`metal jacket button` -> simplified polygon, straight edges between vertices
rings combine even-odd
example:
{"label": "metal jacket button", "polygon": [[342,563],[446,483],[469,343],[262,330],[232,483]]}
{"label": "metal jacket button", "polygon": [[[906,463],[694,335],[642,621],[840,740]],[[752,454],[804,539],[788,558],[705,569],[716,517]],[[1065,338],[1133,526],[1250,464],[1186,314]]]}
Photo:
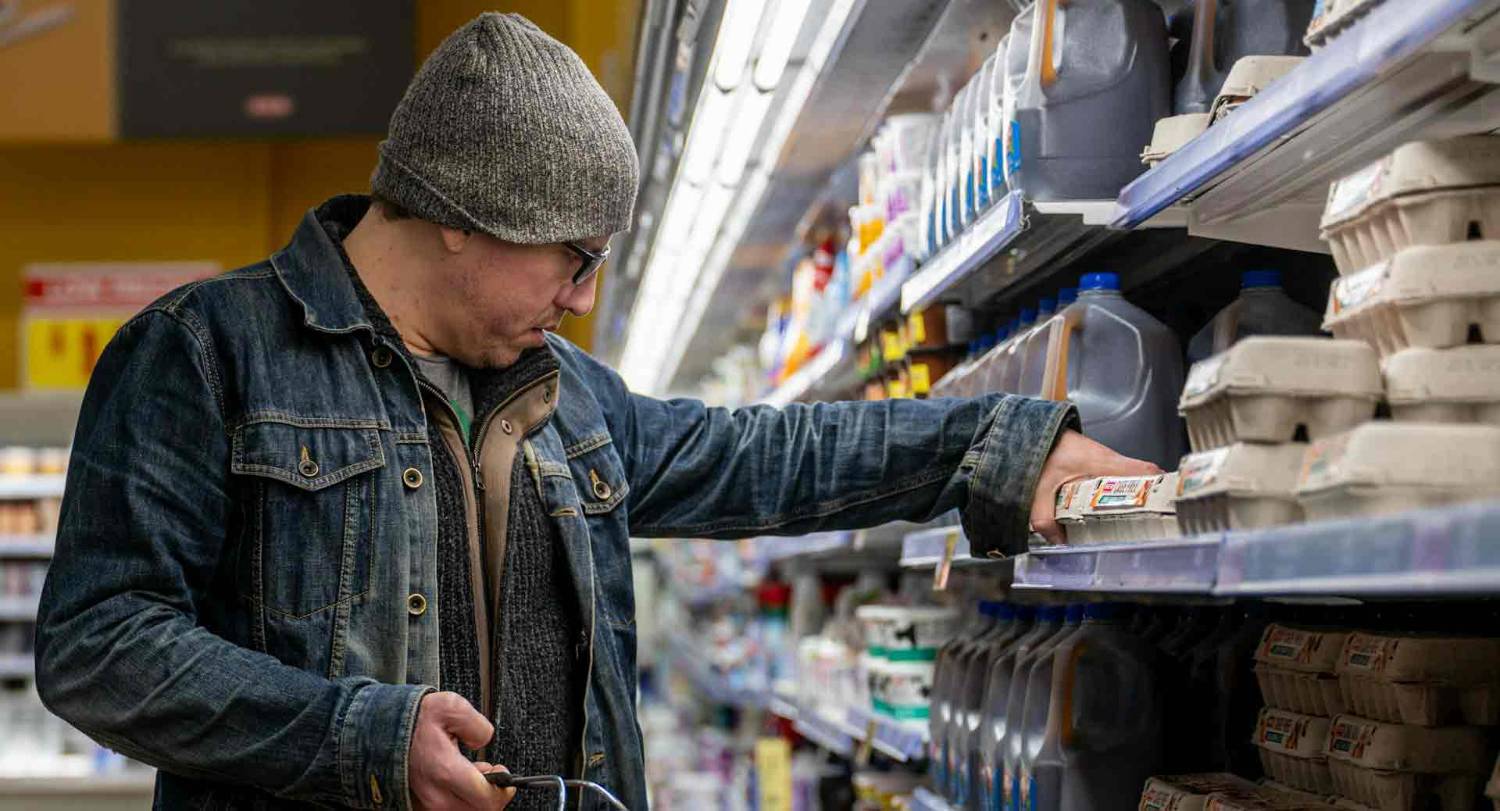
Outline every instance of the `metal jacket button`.
{"label": "metal jacket button", "polygon": [[406,469],[403,473],[403,482],[408,489],[416,490],[422,486],[424,479],[422,472],[414,467]]}
{"label": "metal jacket button", "polygon": [[590,479],[595,496],[600,500],[608,500],[612,494],[612,489],[608,482],[604,481],[594,469],[589,470]]}
{"label": "metal jacket button", "polygon": [[389,367],[393,359],[393,354],[388,348],[381,346],[375,349],[372,354],[372,362],[375,367],[383,369]]}
{"label": "metal jacket button", "polygon": [[407,606],[409,614],[414,617],[418,617],[423,615],[427,608],[427,600],[421,593],[411,593],[407,599]]}
{"label": "metal jacket button", "polygon": [[301,459],[298,466],[299,471],[305,478],[312,478],[317,476],[320,470],[319,466],[315,461],[311,459],[309,450],[305,445],[301,449]]}
{"label": "metal jacket button", "polygon": [[512,423],[506,419],[501,419],[500,424],[501,430],[508,435],[512,434],[514,430]]}

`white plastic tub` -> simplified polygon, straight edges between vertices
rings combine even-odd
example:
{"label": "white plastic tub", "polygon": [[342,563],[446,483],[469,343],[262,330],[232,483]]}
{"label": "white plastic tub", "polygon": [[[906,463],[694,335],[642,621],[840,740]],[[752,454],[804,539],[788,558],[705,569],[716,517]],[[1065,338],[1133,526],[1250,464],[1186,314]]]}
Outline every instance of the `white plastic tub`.
{"label": "white plastic tub", "polygon": [[1309,521],[1381,514],[1476,500],[1500,495],[1500,428],[1490,426],[1381,422],[1369,422],[1346,433],[1314,442],[1308,449],[1296,493]]}
{"label": "white plastic tub", "polygon": [[1351,274],[1391,258],[1397,252],[1413,245],[1440,245],[1500,235],[1500,138],[1485,135],[1405,144],[1381,160],[1332,184],[1321,225],[1323,239],[1327,240],[1340,274]]}
{"label": "white plastic tub", "polygon": [[1476,345],[1442,349],[1408,349],[1392,356],[1385,361],[1387,398],[1396,421],[1460,424],[1476,423],[1500,426],[1500,345]]}
{"label": "white plastic tub", "polygon": [[1182,459],[1176,503],[1179,525],[1185,534],[1198,534],[1284,525],[1301,520],[1301,511],[1294,494],[1306,447],[1298,444],[1262,445],[1238,444],[1190,455]]}
{"label": "white plastic tub", "polygon": [[1192,366],[1178,409],[1185,418],[1193,451],[1205,451],[1239,442],[1287,443],[1297,438],[1300,427],[1313,440],[1341,432],[1373,417],[1384,388],[1375,351],[1362,342],[1303,337],[1252,336],[1241,341],[1227,351]]}
{"label": "white plastic tub", "polygon": [[1389,261],[1334,281],[1323,326],[1338,338],[1362,340],[1374,346],[1385,357],[1408,347],[1443,348],[1463,345],[1476,329],[1483,341],[1500,345],[1500,241],[1478,241],[1441,246],[1417,246],[1400,251]]}

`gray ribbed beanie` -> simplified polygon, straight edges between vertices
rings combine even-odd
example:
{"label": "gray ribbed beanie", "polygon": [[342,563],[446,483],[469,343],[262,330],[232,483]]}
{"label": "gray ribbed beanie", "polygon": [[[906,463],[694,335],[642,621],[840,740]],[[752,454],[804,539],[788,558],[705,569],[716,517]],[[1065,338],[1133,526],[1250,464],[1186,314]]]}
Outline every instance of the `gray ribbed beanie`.
{"label": "gray ribbed beanie", "polygon": [[447,226],[478,230],[505,241],[527,244],[560,242],[616,233],[629,229],[638,181],[638,162],[631,136],[617,108],[576,53],[518,14],[485,13],[451,34],[424,62],[394,113],[371,182],[373,191],[422,219]]}

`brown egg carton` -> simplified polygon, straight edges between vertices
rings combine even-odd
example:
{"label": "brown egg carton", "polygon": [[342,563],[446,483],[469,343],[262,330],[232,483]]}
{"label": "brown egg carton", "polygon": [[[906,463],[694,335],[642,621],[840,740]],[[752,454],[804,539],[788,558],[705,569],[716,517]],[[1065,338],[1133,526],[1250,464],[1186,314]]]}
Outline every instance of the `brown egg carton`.
{"label": "brown egg carton", "polygon": [[1307,452],[1297,489],[1298,499],[1309,521],[1376,515],[1475,501],[1500,496],[1500,427],[1372,421],[1339,435],[1312,442]]}
{"label": "brown egg carton", "polygon": [[1306,447],[1299,444],[1268,445],[1237,443],[1223,448],[1188,455],[1181,460],[1176,505],[1180,527],[1186,535],[1261,528],[1295,523],[1301,519],[1301,508],[1295,498],[1294,491]]}
{"label": "brown egg carton", "polygon": [[1148,778],[1141,796],[1139,811],[1203,811],[1211,794],[1251,797],[1260,789],[1257,785],[1245,779],[1229,773],[1208,773],[1154,777]]}
{"label": "brown egg carton", "polygon": [[1362,340],[1375,347],[1383,358],[1407,348],[1446,348],[1464,345],[1476,329],[1483,342],[1500,343],[1500,241],[1488,240],[1437,246],[1416,246],[1404,249],[1389,260],[1335,280],[1331,288],[1323,326],[1337,338]]}
{"label": "brown egg carton", "polygon": [[1292,788],[1317,794],[1331,794],[1334,788],[1325,752],[1330,722],[1328,718],[1297,713],[1268,707],[1261,710],[1252,742],[1257,747],[1263,768],[1271,778]]}
{"label": "brown egg carton", "polygon": [[1267,781],[1252,794],[1234,793],[1217,793],[1210,795],[1205,804],[1205,811],[1326,811],[1331,805],[1327,798],[1276,785]]}
{"label": "brown egg carton", "polygon": [[1343,711],[1342,697],[1334,671],[1341,651],[1349,632],[1338,630],[1315,630],[1272,624],[1265,631],[1255,653],[1255,675],[1267,706],[1310,715],[1330,717]]}
{"label": "brown egg carton", "polygon": [[1455,424],[1477,423],[1500,426],[1500,344],[1463,346],[1446,349],[1407,349],[1386,359],[1384,366],[1388,400],[1394,420],[1401,422],[1425,422]]}
{"label": "brown egg carton", "polygon": [[1353,633],[1344,644],[1336,669],[1344,703],[1350,713],[1377,721],[1424,726],[1459,724],[1490,726],[1500,724],[1500,638],[1465,638]]}
{"label": "brown egg carton", "polygon": [[1327,744],[1328,765],[1338,794],[1381,811],[1467,811],[1473,808],[1493,755],[1489,746],[1487,730],[1476,727],[1424,727],[1385,723],[1343,714],[1332,721]]}

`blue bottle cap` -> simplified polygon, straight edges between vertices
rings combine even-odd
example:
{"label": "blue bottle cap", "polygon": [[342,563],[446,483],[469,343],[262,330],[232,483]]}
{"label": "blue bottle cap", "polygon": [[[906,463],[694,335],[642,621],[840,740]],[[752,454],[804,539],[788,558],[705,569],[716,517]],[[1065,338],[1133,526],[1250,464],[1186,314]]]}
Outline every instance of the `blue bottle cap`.
{"label": "blue bottle cap", "polygon": [[992,335],[991,346],[996,345],[1008,339],[1011,333],[1011,325],[1007,324],[998,327]]}
{"label": "blue bottle cap", "polygon": [[1014,610],[1016,619],[1021,621],[1030,622],[1036,617],[1037,611],[1036,606],[1025,605],[1015,605]]}
{"label": "blue bottle cap", "polygon": [[1045,318],[1050,316],[1056,311],[1057,303],[1055,299],[1050,297],[1044,297],[1038,301],[1037,309],[1039,318]]}
{"label": "blue bottle cap", "polygon": [[1242,272],[1241,285],[1242,289],[1277,287],[1282,285],[1282,271],[1269,269],[1259,269]]}
{"label": "blue bottle cap", "polygon": [[1081,278],[1079,285],[1080,292],[1096,290],[1108,290],[1117,291],[1121,288],[1118,273],[1108,272],[1085,273]]}
{"label": "blue bottle cap", "polygon": [[1119,603],[1089,603],[1085,608],[1084,619],[1088,621],[1107,621],[1120,618],[1124,611]]}
{"label": "blue bottle cap", "polygon": [[997,606],[993,615],[997,620],[1004,621],[1009,621],[1014,619],[1016,615],[1015,606],[1008,603],[1001,602],[994,604]]}
{"label": "blue bottle cap", "polygon": [[1067,605],[1065,612],[1065,623],[1075,625],[1082,622],[1084,615],[1084,605],[1080,604]]}
{"label": "blue bottle cap", "polygon": [[1067,287],[1059,290],[1057,294],[1057,306],[1059,310],[1076,301],[1078,294],[1078,289],[1073,287]]}
{"label": "blue bottle cap", "polygon": [[1047,605],[1049,606],[1042,606],[1038,611],[1038,620],[1045,623],[1059,623],[1063,621],[1066,615],[1066,609],[1062,606]]}
{"label": "blue bottle cap", "polygon": [[1022,310],[1016,322],[1020,325],[1029,325],[1034,324],[1037,318],[1037,311],[1035,307],[1022,308]]}

